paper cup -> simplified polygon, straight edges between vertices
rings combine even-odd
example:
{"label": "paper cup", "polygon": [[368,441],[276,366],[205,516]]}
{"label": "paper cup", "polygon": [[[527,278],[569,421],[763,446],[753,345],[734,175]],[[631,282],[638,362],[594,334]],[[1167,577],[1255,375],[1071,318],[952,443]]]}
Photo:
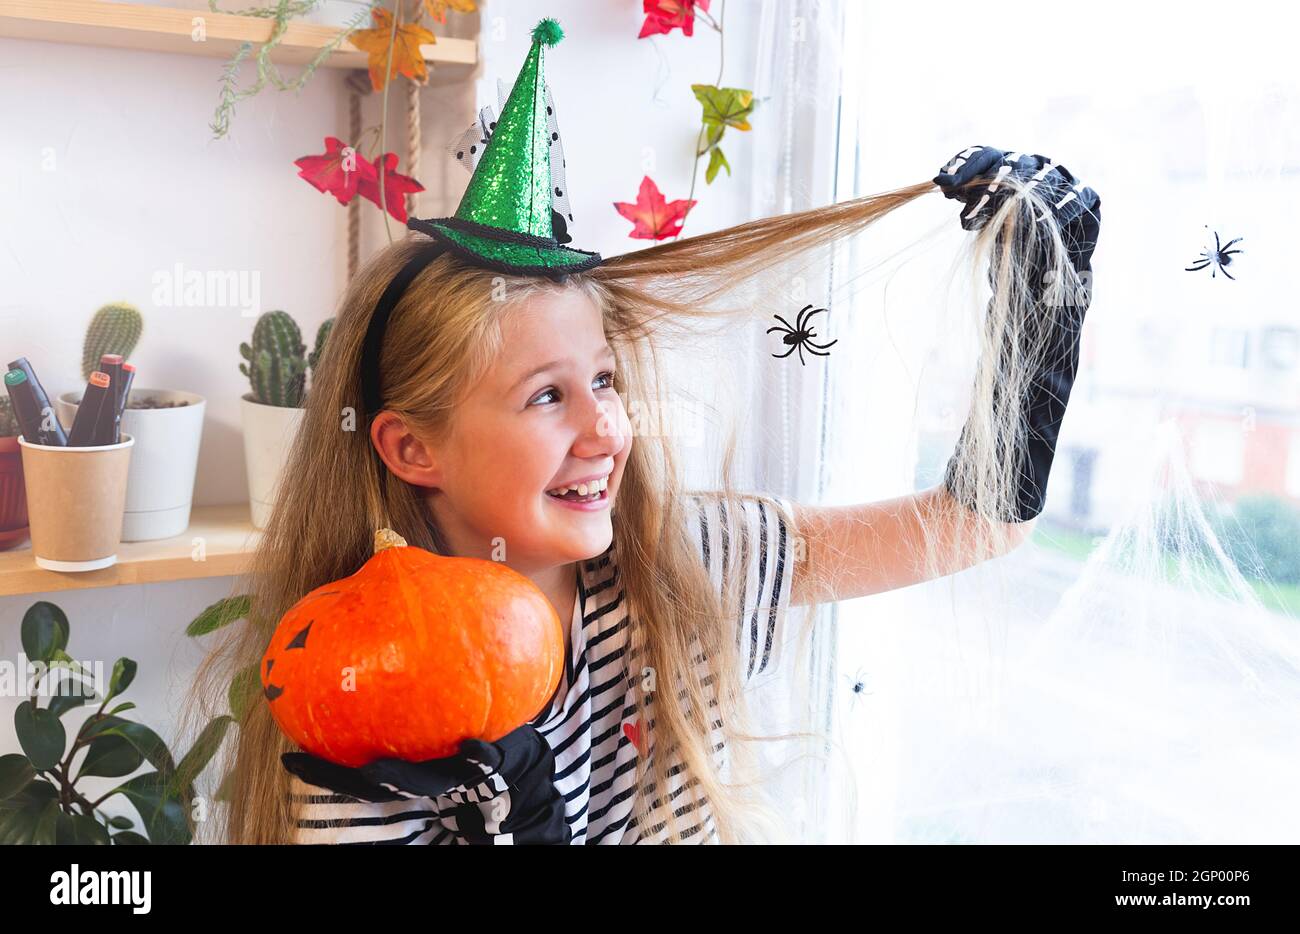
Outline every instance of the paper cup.
{"label": "paper cup", "polygon": [[[133,387],[121,418],[122,438],[129,434],[136,442],[131,458],[121,541],[130,542],[163,539],[181,535],[189,524],[205,407],[205,397],[185,391]],[[55,403],[58,416],[64,425],[73,425],[82,395],[81,389],[60,394]],[[131,408],[130,400],[150,397],[165,402],[185,402],[189,404],[155,409]]]}
{"label": "paper cup", "polygon": [[18,439],[21,448],[33,554],[38,567],[56,571],[89,571],[114,565],[121,536],[130,457],[134,439],[124,434],[122,442],[112,445],[80,447],[48,446],[29,443],[20,435]]}

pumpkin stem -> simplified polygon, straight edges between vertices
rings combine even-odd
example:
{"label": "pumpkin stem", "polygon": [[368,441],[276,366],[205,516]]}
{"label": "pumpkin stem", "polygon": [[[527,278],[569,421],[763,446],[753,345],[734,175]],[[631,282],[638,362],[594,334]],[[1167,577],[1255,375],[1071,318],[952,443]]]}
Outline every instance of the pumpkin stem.
{"label": "pumpkin stem", "polygon": [[406,546],[407,542],[398,534],[393,530],[386,528],[382,528],[376,531],[374,541],[374,553],[377,554],[381,551],[387,548],[399,546]]}

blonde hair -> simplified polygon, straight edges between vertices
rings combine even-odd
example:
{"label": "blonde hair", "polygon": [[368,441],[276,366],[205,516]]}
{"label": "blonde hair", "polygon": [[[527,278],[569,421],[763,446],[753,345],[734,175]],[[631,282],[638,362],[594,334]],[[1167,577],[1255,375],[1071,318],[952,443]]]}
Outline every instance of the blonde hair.
{"label": "blonde hair", "polygon": [[[216,835],[230,843],[288,843],[295,837],[288,777],[279,755],[297,747],[277,728],[255,678],[236,678],[257,666],[281,615],[310,589],[354,573],[369,558],[375,529],[390,526],[414,546],[445,554],[445,543],[419,492],[388,472],[371,443],[362,415],[359,361],[368,321],[385,286],[427,238],[413,234],[376,252],[350,283],[306,400],[301,426],[289,453],[281,495],[254,555],[250,574],[235,585],[252,598],[249,619],[211,636],[218,642],[200,667],[186,720],[224,713],[228,684],[247,690],[244,716],[226,750],[228,806],[216,809]],[[381,356],[383,405],[430,439],[445,436],[460,400],[500,348],[502,316],[541,290],[580,289],[600,308],[626,399],[666,402],[673,392],[661,377],[661,362],[674,334],[731,323],[757,313],[751,306],[723,307],[720,300],[751,276],[862,231],[877,219],[937,188],[927,182],[812,210],[763,219],[617,256],[560,283],[537,277],[515,277],[467,265],[446,253],[415,277],[391,316]],[[647,763],[645,730],[640,736],[638,787],[659,792],[636,795],[637,824],[645,834],[666,826],[669,842],[681,841],[683,798],[708,801],[721,842],[745,842],[774,818],[755,791],[750,742],[805,734],[760,737],[753,732],[734,645],[741,582],[737,574],[721,595],[711,584],[688,533],[680,459],[672,436],[649,434],[632,445],[613,512],[614,550],[632,622],[628,652],[654,671],[657,684],[678,686],[679,701],[653,704],[656,755]],[[1021,429],[1017,406],[991,407],[994,386],[1018,400],[1041,354],[1025,266],[1030,248],[1045,247],[1058,292],[1075,284],[1055,222],[1034,224],[1032,214],[1046,209],[1035,193],[1008,179],[1014,194],[977,238],[977,259],[992,252],[994,297],[988,319],[973,411],[983,413],[956,478],[977,505],[966,533],[994,548],[1006,532],[997,508],[1015,497],[1015,479],[1002,453]],[[714,764],[707,685],[714,683],[718,718],[742,780],[725,782]],[[735,435],[725,444],[719,491],[730,514],[741,515],[734,480]],[[669,770],[678,760],[693,780],[676,800],[665,800]],[[917,558],[938,570],[942,545],[927,538],[926,553]],[[698,677],[694,660],[702,651],[709,675]],[[1020,350],[1008,357],[996,352],[1014,338]],[[785,516],[793,541],[801,536],[792,516]],[[349,413],[356,413],[356,430],[342,430]]]}

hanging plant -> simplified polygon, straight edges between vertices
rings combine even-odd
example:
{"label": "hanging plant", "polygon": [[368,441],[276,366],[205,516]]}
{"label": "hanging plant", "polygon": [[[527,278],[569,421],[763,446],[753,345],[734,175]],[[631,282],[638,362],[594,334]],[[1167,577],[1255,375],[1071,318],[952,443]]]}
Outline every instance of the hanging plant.
{"label": "hanging plant", "polygon": [[[326,136],[324,153],[304,155],[294,160],[298,175],[322,193],[333,195],[341,206],[350,205],[358,194],[385,211],[385,229],[389,215],[405,225],[408,218],[407,195],[426,190],[414,177],[398,172],[399,156],[383,150],[386,133],[387,97],[392,79],[401,74],[416,84],[426,84],[429,76],[420,46],[436,42],[436,36],[417,21],[426,14],[433,20],[444,24],[448,7],[460,12],[475,12],[475,0],[416,0],[412,21],[404,24],[402,0],[394,0],[393,12],[372,0],[361,14],[371,16],[372,28],[360,29],[359,18],[338,34],[330,47],[337,47],[344,37],[350,37],[353,45],[367,53],[371,89],[383,92],[380,124],[361,133],[361,138],[350,144],[336,137]],[[265,58],[267,48],[283,34],[286,18],[308,12],[320,0],[279,0],[277,6],[259,12],[277,15],[277,27],[261,54]],[[245,92],[233,93],[233,74],[238,64],[249,52],[243,47],[227,71],[227,90],[231,101],[256,93],[257,87]],[[372,133],[376,136],[372,147],[380,151],[371,160],[361,153],[362,141]],[[245,11],[252,16],[260,11]]]}
{"label": "hanging plant", "polygon": [[301,75],[293,81],[285,81],[271,59],[271,53],[281,40],[291,20],[311,11],[322,0],[277,0],[271,5],[240,10],[221,10],[216,0],[208,0],[211,12],[270,19],[274,20],[270,38],[258,48],[256,56],[258,76],[254,85],[241,91],[236,86],[240,67],[253,53],[253,42],[243,42],[234,57],[223,69],[219,102],[211,128],[217,140],[227,135],[236,103],[259,93],[269,82],[281,90],[300,90],[315,72],[316,68],[332,54],[344,40],[365,23],[370,11],[381,0],[358,0],[366,5],[305,67]]}
{"label": "hanging plant", "polygon": [[753,109],[753,94],[749,90],[734,88],[720,88],[713,85],[693,84],[691,88],[702,107],[702,120],[708,141],[703,151],[697,151],[697,160],[706,154],[711,157],[706,172],[706,183],[711,184],[719,169],[725,167],[730,177],[731,170],[719,145],[726,128],[731,127],[746,132],[753,129],[747,120]]}
{"label": "hanging plant", "polygon": [[691,88],[702,107],[701,125],[697,138],[691,184],[687,199],[673,202],[667,207],[678,206],[676,215],[661,223],[656,212],[664,210],[663,200],[656,186],[652,195],[647,194],[647,179],[643,181],[637,204],[616,205],[616,209],[637,224],[630,236],[659,238],[679,236],[686,211],[697,202],[693,200],[700,159],[707,156],[706,183],[711,185],[720,170],[725,169],[730,178],[731,167],[720,145],[727,127],[747,132],[752,128],[748,121],[755,104],[751,90],[721,87],[723,55],[725,49],[723,24],[708,15],[709,0],[642,0],[646,17],[638,38],[670,33],[674,28],[680,28],[686,37],[692,36],[696,15],[719,34],[720,52],[719,76],[714,84],[692,84]]}
{"label": "hanging plant", "polygon": [[431,19],[440,24],[446,24],[446,12],[449,7],[456,12],[467,13],[474,12],[476,8],[475,0],[424,0],[424,5]]}
{"label": "hanging plant", "polygon": [[426,84],[428,79],[426,64],[420,45],[436,42],[436,37],[432,32],[416,23],[399,24],[387,10],[381,7],[372,8],[373,28],[358,31],[351,37],[352,44],[369,55],[369,72],[373,89],[377,91],[384,90],[388,80],[400,74],[420,84]]}
{"label": "hanging plant", "polygon": [[[368,53],[372,85],[376,91],[384,89],[393,74],[402,74],[421,84],[427,83],[427,72],[420,45],[436,43],[436,36],[417,22],[426,12],[431,20],[445,25],[447,8],[466,13],[476,11],[476,0],[415,0],[414,13],[409,22],[402,24],[401,0],[394,0],[393,5],[398,13],[396,20],[382,0],[355,0],[363,7],[332,38],[305,67],[301,75],[293,81],[285,81],[270,57],[292,20],[312,11],[325,0],[274,0],[266,6],[235,10],[221,10],[217,0],[207,0],[213,12],[274,20],[270,38],[256,49],[257,79],[251,87],[239,90],[237,81],[240,68],[254,53],[254,43],[244,41],[223,70],[219,103],[211,126],[215,139],[227,135],[236,103],[259,93],[269,82],[281,90],[300,90],[319,66],[346,40]],[[363,28],[369,20],[373,28]]]}

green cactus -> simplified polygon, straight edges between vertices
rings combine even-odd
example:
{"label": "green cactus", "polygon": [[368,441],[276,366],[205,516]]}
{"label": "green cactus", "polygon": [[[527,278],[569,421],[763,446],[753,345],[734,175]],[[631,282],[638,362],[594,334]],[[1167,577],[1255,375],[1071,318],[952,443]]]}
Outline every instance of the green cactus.
{"label": "green cactus", "polygon": [[6,395],[0,397],[0,437],[13,437],[21,433],[16,417],[13,411],[11,399]]}
{"label": "green cactus", "polygon": [[246,362],[241,362],[240,371],[249,377],[255,400],[263,404],[285,407],[300,407],[303,401],[306,379],[306,347],[302,341],[299,327],[286,311],[276,310],[261,314],[255,326],[251,345],[241,342],[240,351]]}
{"label": "green cactus", "polygon": [[136,307],[124,302],[114,302],[103,306],[95,313],[88,327],[83,345],[82,378],[89,379],[90,374],[99,368],[101,356],[106,353],[120,354],[125,361],[134,349],[142,333],[143,323],[142,316]]}
{"label": "green cactus", "polygon": [[325,346],[334,323],[334,318],[329,318],[322,323],[317,331],[314,348],[308,358],[308,364],[314,377],[320,356]]}

